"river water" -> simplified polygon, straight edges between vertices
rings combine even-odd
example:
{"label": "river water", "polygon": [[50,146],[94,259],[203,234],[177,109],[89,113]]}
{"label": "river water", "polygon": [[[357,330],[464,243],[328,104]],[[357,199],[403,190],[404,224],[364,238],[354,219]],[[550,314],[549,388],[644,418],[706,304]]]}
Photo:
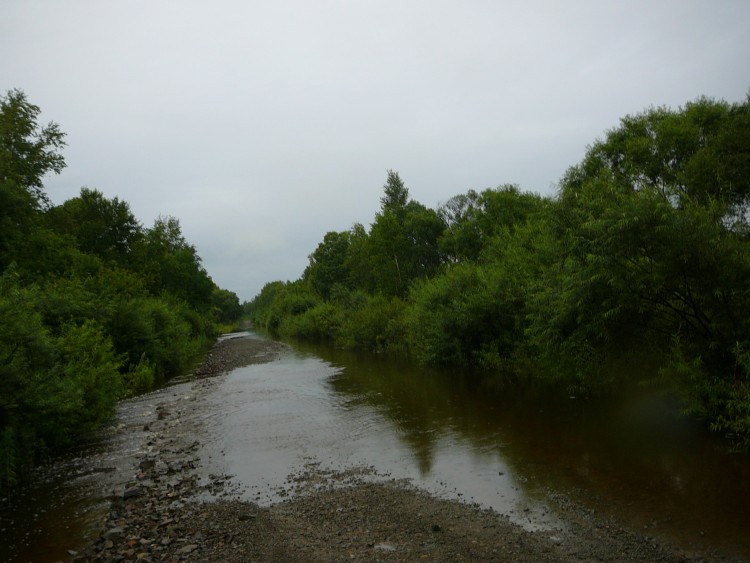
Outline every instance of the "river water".
{"label": "river water", "polygon": [[[565,495],[604,515],[612,515],[647,534],[664,537],[690,547],[712,546],[750,560],[750,458],[722,453],[722,444],[695,424],[679,416],[676,402],[647,391],[616,401],[549,400],[527,390],[486,390],[465,374],[417,368],[409,364],[317,347],[298,347],[273,363],[243,367],[223,377],[206,397],[200,414],[206,435],[201,457],[208,472],[233,474],[240,496],[261,504],[275,503],[289,494],[288,477],[312,465],[325,472],[367,467],[379,478],[403,479],[446,498],[458,498],[497,510],[531,531],[561,525],[546,500],[548,493]],[[63,550],[60,535],[82,534],[100,506],[78,465],[70,460],[86,459],[85,448],[63,463],[56,477],[26,491],[25,516],[0,519],[0,528],[13,526],[14,538],[32,537],[37,545],[49,540]],[[121,453],[124,444],[103,440],[86,447]],[[110,452],[108,467],[116,467],[121,455]],[[0,560],[13,560],[13,553],[0,551]]]}

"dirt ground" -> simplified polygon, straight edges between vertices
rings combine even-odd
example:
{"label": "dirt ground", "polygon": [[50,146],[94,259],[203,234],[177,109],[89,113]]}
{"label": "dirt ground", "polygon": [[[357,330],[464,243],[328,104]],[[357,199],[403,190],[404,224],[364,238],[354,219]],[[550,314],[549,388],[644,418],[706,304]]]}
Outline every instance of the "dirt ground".
{"label": "dirt ground", "polygon": [[368,479],[368,468],[340,473],[322,472],[312,463],[290,478],[288,500],[265,508],[233,499],[231,475],[207,475],[200,470],[200,418],[193,415],[196,406],[221,374],[243,365],[277,360],[285,345],[264,340],[237,337],[219,342],[196,373],[187,393],[165,394],[144,427],[127,430],[142,433],[143,447],[134,460],[132,476],[115,486],[110,499],[111,507],[97,538],[72,558],[76,561],[199,561],[218,562],[279,561],[287,562],[342,561],[701,561],[730,560],[721,554],[667,545],[653,537],[628,529],[564,498],[550,494],[549,502],[564,524],[559,530],[528,532],[495,512],[464,503],[436,498],[403,482]]}

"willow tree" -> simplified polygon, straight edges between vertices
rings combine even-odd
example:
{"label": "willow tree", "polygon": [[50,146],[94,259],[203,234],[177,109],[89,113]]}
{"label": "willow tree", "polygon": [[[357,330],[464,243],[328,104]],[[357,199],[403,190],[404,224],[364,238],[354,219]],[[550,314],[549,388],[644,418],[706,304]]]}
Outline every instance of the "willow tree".
{"label": "willow tree", "polygon": [[538,299],[531,333],[558,358],[568,358],[582,379],[606,376],[601,367],[614,358],[637,355],[660,356],[661,374],[678,385],[693,410],[717,427],[737,434],[750,445],[750,377],[746,355],[750,345],[750,238],[747,224],[749,179],[742,171],[750,166],[748,102],[733,105],[702,98],[677,110],[658,108],[623,118],[620,125],[591,147],[581,164],[570,169],[562,183],[555,221],[559,258],[549,269]]}

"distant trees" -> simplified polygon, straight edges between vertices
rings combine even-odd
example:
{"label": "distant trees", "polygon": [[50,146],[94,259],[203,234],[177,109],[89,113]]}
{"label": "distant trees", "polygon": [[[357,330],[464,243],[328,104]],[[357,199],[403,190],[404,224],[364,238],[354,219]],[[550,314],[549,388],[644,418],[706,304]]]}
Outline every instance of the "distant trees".
{"label": "distant trees", "polygon": [[60,151],[65,137],[56,124],[38,125],[39,108],[29,103],[22,92],[15,90],[0,99],[0,490],[17,482],[30,465],[111,417],[121,396],[147,391],[172,376],[184,372],[215,337],[217,324],[235,322],[242,313],[236,294],[218,288],[205,271],[195,248],[184,239],[177,219],[159,217],[150,230],[143,227],[132,214],[128,204],[116,198],[108,199],[98,190],[83,188],[78,196],[58,206],[51,206],[42,187],[45,174],[60,172],[66,166]]}
{"label": "distant trees", "polygon": [[406,353],[421,362],[473,366],[487,377],[552,383],[579,395],[601,393],[645,380],[680,392],[688,409],[734,439],[738,448],[750,446],[750,101],[731,104],[701,98],[678,109],[655,108],[627,117],[590,147],[583,161],[567,170],[555,198],[543,198],[510,185],[456,195],[434,211],[410,199],[407,188],[396,172],[388,171],[380,208],[369,230],[360,224],[343,233],[329,233],[310,258],[310,265],[300,281],[268,285],[249,306],[257,321],[282,335],[331,339],[340,346]]}

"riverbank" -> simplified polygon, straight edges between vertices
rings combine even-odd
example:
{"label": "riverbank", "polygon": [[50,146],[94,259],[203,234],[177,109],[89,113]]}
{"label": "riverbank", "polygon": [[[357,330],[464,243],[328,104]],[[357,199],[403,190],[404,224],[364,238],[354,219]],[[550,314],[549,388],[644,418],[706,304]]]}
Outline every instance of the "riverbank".
{"label": "riverbank", "polygon": [[76,561],[352,561],[550,561],[695,561],[723,559],[699,545],[675,547],[638,531],[629,530],[610,518],[604,518],[558,495],[550,494],[548,500],[563,524],[559,529],[529,532],[496,513],[473,505],[435,498],[403,482],[374,477],[367,468],[327,473],[313,463],[288,478],[288,500],[266,507],[236,500],[231,476],[207,474],[201,454],[201,423],[206,414],[201,401],[221,379],[213,377],[244,365],[275,361],[285,345],[249,337],[220,340],[198,370],[195,381],[164,390],[120,431],[134,433],[141,445],[134,450],[131,473],[124,472],[111,481],[110,508],[95,539],[72,559]]}

